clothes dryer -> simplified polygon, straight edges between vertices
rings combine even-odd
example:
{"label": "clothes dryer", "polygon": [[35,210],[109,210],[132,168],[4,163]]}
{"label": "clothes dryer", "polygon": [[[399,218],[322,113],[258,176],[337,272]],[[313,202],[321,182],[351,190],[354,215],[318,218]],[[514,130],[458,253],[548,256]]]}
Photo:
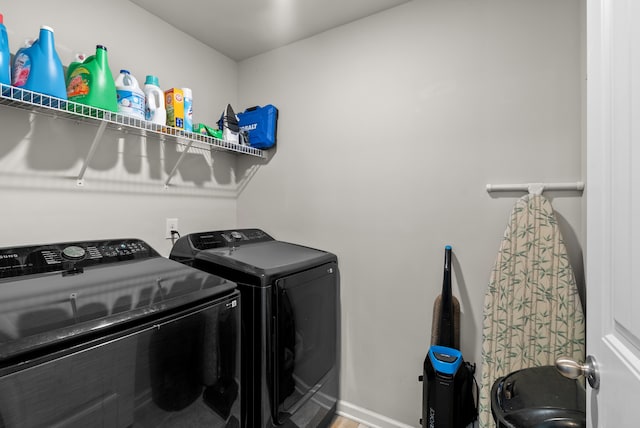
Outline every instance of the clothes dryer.
{"label": "clothes dryer", "polygon": [[334,416],[338,399],[339,375],[339,275],[337,257],[329,252],[276,240],[260,229],[242,229],[195,233],[180,238],[173,247],[170,258],[238,283],[243,303],[242,316],[242,426],[246,428],[299,427],[327,427]]}

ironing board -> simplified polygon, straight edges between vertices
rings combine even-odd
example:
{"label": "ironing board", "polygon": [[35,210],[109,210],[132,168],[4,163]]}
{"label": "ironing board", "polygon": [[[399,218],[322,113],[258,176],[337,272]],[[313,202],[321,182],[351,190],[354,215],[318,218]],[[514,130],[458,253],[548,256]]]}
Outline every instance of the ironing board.
{"label": "ironing board", "polygon": [[585,346],[585,321],[574,276],[552,207],[547,199],[537,194],[529,194],[518,200],[513,209],[491,274],[488,290],[485,296],[483,322],[482,371],[479,406],[479,427],[495,427],[491,412],[491,387],[497,378],[523,368],[554,364],[556,357],[565,356],[584,362]]}

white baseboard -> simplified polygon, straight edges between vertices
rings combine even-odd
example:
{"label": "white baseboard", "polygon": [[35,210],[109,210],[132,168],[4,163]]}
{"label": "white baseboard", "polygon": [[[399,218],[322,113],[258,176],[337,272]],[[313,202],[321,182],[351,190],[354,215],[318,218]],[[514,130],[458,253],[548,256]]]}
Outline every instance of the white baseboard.
{"label": "white baseboard", "polygon": [[[370,428],[415,428],[413,426],[402,423],[372,411],[344,401],[339,401],[337,407],[337,413],[342,416],[365,425]],[[417,421],[415,427],[419,427],[418,422]]]}

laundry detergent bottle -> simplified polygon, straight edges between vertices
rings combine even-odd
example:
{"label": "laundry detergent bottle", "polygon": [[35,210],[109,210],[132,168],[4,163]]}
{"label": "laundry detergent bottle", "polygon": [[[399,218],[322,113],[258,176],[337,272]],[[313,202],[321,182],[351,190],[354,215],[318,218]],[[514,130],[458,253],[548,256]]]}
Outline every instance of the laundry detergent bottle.
{"label": "laundry detergent bottle", "polygon": [[160,125],[166,125],[166,110],[164,100],[164,93],[159,86],[159,82],[157,77],[152,75],[147,75],[146,77],[144,89],[146,104],[145,117],[147,121]]}
{"label": "laundry detergent bottle", "polygon": [[182,88],[183,92],[184,106],[184,127],[185,131],[192,132],[193,128],[193,118],[192,95],[192,90],[189,88]]}
{"label": "laundry detergent bottle", "polygon": [[39,33],[39,38],[30,45],[19,49],[14,58],[12,69],[12,85],[16,87],[44,94],[61,99],[67,99],[67,93],[65,83],[63,67],[59,57],[55,49],[54,32],[52,28],[47,26],[42,26]]}
{"label": "laundry detergent bottle", "polygon": [[69,66],[67,71],[66,88],[69,100],[101,109],[117,112],[118,110],[117,93],[114,79],[108,63],[107,48],[102,45],[97,45],[95,54],[88,57],[82,62],[72,62]]}
{"label": "laundry detergent bottle", "polygon": [[139,86],[138,82],[134,76],[130,74],[129,70],[122,69],[115,81],[117,95],[118,109],[119,113],[141,120],[145,120],[145,94]]}
{"label": "laundry detergent bottle", "polygon": [[11,85],[11,67],[10,60],[11,56],[10,51],[7,32],[6,28],[3,22],[3,16],[4,15],[0,14],[0,83],[6,85]]}

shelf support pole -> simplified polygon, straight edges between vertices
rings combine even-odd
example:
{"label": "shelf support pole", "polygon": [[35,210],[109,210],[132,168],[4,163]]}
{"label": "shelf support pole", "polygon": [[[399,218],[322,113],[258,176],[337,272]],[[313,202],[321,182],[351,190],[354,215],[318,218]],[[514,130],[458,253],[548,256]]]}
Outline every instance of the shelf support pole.
{"label": "shelf support pole", "polygon": [[107,121],[102,121],[99,126],[91,146],[88,154],[79,173],[77,180],[77,186],[83,186],[84,182],[83,178],[89,163],[90,163],[101,140],[105,129],[107,124]]}
{"label": "shelf support pole", "polygon": [[164,188],[167,189],[171,180],[177,171],[177,170],[183,159],[189,150],[192,145],[194,140],[190,139],[189,139],[187,144],[186,146],[179,157],[175,165],[165,181]]}

